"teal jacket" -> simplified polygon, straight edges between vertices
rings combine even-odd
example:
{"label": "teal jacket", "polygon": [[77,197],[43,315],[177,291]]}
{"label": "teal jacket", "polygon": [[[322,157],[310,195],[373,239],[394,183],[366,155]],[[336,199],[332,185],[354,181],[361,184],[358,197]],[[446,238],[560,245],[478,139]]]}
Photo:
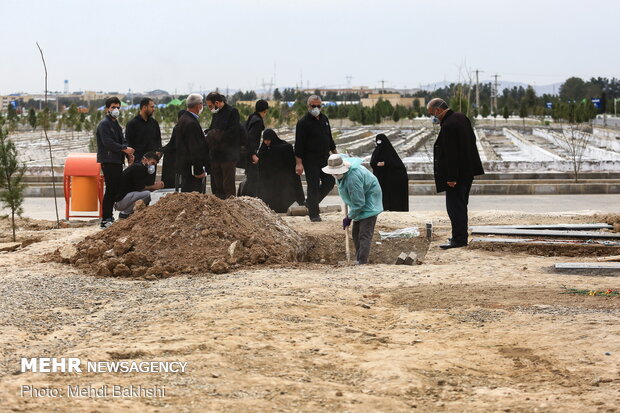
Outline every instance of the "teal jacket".
{"label": "teal jacket", "polygon": [[357,221],[380,214],[383,210],[383,205],[381,188],[377,179],[371,172],[362,165],[362,160],[358,158],[352,158],[342,157],[345,161],[351,164],[350,168],[338,182],[338,188],[340,196],[349,208],[348,215],[352,220]]}

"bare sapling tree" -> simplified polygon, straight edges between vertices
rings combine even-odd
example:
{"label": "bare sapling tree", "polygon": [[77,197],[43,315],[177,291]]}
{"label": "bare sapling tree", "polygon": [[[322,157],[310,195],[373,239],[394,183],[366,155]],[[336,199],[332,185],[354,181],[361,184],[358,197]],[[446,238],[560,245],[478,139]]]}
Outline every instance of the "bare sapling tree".
{"label": "bare sapling tree", "polygon": [[584,156],[588,145],[592,139],[592,135],[586,131],[587,127],[587,124],[572,123],[567,125],[562,125],[560,133],[553,135],[558,143],[567,153],[573,168],[573,174],[575,182],[578,183]]}
{"label": "bare sapling tree", "polygon": [[12,236],[13,242],[16,242],[16,227],[15,216],[21,216],[23,211],[22,206],[24,197],[23,196],[24,185],[22,179],[25,172],[25,165],[19,165],[17,150],[13,141],[9,139],[7,134],[4,130],[0,129],[0,206],[10,209],[11,213]]}
{"label": "bare sapling tree", "polygon": [[[47,127],[44,122],[43,127],[44,134],[48,145],[52,179],[53,194],[54,200],[57,226],[60,226],[59,214],[58,209],[56,190],[56,184],[54,166],[51,141],[48,136],[47,131]],[[44,97],[45,107],[47,107],[48,81],[48,76],[46,64],[42,50],[36,41],[37,48],[39,49],[43,64],[44,68],[45,78],[45,88]]]}

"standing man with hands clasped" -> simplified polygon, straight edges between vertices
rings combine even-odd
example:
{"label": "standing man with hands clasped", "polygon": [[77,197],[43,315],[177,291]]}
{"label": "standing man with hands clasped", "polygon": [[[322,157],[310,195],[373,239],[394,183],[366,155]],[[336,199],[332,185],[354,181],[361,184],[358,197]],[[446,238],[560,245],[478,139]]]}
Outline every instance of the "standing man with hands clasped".
{"label": "standing man with hands clasped", "polygon": [[97,162],[101,164],[101,168],[104,176],[105,188],[105,192],[103,200],[101,228],[107,228],[114,222],[113,213],[113,208],[116,196],[119,190],[124,161],[126,157],[130,165],[134,160],[134,149],[128,146],[123,133],[122,129],[117,120],[120,113],[121,101],[116,97],[111,97],[105,100],[105,106],[107,113],[103,120],[99,124],[96,131],[97,149]]}
{"label": "standing man with hands clasped", "polygon": [[181,115],[175,128],[176,140],[176,158],[177,186],[180,186],[181,192],[194,192],[205,193],[204,179],[206,175],[205,170],[208,166],[208,151],[203,131],[199,121],[199,115],[204,110],[203,97],[199,94],[190,94],[186,100],[187,110]]}
{"label": "standing man with hands clasped", "polygon": [[446,192],[446,206],[452,228],[452,236],[447,244],[441,245],[440,248],[445,249],[457,248],[467,246],[468,240],[468,203],[470,190],[475,176],[484,174],[484,172],[476,144],[476,138],[470,121],[464,114],[452,111],[448,106],[446,102],[439,98],[434,98],[427,104],[427,110],[434,123],[439,122],[441,126],[440,131],[434,146],[434,173],[437,192]]}
{"label": "standing man with hands clasped", "polygon": [[[155,109],[155,104],[153,100],[148,97],[141,99],[139,106],[139,113],[132,119],[126,125],[125,135],[128,145],[135,149],[134,158],[136,163],[140,163],[144,155],[149,151],[157,152],[159,157],[161,157],[162,145],[160,126],[153,116]],[[155,182],[155,173],[148,176],[148,184],[151,185]],[[157,170],[157,165],[154,169]]]}
{"label": "standing man with hands clasped", "polygon": [[330,152],[336,155],[337,151],[332,136],[328,118],[321,111],[322,104],[320,96],[312,95],[307,99],[308,113],[297,122],[296,129],[295,142],[296,174],[301,175],[305,172],[307,187],[307,198],[305,202],[311,222],[320,222],[319,204],[332,189],[335,183],[335,179],[320,168],[326,167]]}

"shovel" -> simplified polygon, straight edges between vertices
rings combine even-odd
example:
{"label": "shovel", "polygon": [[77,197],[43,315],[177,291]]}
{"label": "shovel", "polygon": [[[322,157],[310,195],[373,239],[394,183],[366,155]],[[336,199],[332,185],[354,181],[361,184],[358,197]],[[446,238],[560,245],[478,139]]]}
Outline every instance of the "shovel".
{"label": "shovel", "polygon": [[[349,232],[350,226],[346,226],[345,237],[345,245],[346,255],[347,265],[350,265],[350,255],[349,236]],[[345,214],[348,218],[348,207],[345,203]]]}

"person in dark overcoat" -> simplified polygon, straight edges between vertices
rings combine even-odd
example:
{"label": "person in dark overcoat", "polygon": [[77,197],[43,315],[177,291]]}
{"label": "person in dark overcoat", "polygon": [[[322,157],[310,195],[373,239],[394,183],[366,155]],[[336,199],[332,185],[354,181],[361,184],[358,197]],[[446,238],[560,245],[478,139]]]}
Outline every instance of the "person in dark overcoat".
{"label": "person in dark overcoat", "polygon": [[452,228],[452,235],[448,243],[440,246],[443,249],[457,248],[466,246],[468,241],[468,204],[470,191],[474,176],[485,174],[476,144],[476,138],[470,121],[464,114],[452,111],[448,106],[446,102],[439,98],[434,98],[427,104],[427,109],[434,122],[439,121],[441,128],[433,149],[434,159],[434,175],[437,192],[446,192],[446,206]]}

